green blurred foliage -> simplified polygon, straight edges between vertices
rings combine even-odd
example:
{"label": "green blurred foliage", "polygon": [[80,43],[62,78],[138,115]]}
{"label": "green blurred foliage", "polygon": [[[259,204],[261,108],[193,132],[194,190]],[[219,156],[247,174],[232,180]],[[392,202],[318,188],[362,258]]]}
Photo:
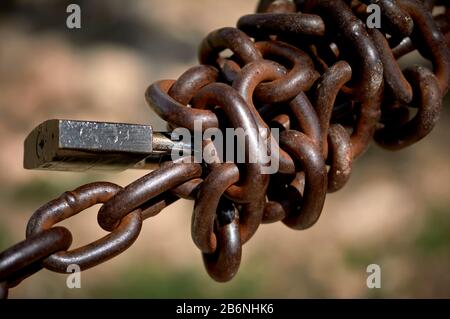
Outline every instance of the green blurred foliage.
{"label": "green blurred foliage", "polygon": [[114,298],[249,298],[257,296],[260,288],[259,281],[256,277],[245,275],[241,275],[232,282],[223,284],[216,284],[212,285],[209,277],[200,275],[197,269],[187,269],[180,271],[172,269],[163,269],[152,267],[145,267],[137,265],[124,272],[117,275],[118,280],[97,286],[88,293],[91,297]]}
{"label": "green blurred foliage", "polygon": [[0,251],[4,248],[11,242],[9,233],[4,225],[0,223]]}
{"label": "green blurred foliage", "polygon": [[70,190],[84,184],[98,180],[100,178],[94,174],[85,175],[79,174],[73,178],[49,179],[36,178],[21,184],[14,185],[12,188],[0,190],[0,195],[3,201],[11,203],[15,205],[26,207],[39,205],[46,201],[56,198],[61,195],[62,190]]}
{"label": "green blurred foliage", "polygon": [[423,227],[417,236],[415,243],[418,252],[422,255],[426,256],[449,252],[450,250],[450,205],[448,206],[432,207],[427,213]]}

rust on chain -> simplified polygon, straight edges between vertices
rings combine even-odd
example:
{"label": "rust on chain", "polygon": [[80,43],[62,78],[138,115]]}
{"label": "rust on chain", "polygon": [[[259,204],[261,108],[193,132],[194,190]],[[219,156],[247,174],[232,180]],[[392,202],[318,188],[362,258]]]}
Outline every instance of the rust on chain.
{"label": "rust on chain", "polygon": [[142,177],[119,191],[99,209],[98,220],[100,226],[105,230],[110,231],[114,230],[124,217],[141,206],[153,198],[189,180],[200,177],[202,170],[199,164],[182,164],[168,163],[167,165]]}
{"label": "rust on chain", "polygon": [[320,149],[321,149],[324,157],[326,158],[328,151],[327,136],[333,109],[337,95],[342,88],[351,78],[352,74],[352,70],[349,64],[344,61],[339,61],[324,73],[318,83],[317,87],[315,100],[316,110],[320,125],[321,131]]}
{"label": "rust on chain", "polygon": [[370,29],[369,33],[373,41],[376,45],[381,60],[384,66],[384,79],[386,88],[395,100],[405,103],[410,103],[413,95],[412,88],[408,81],[405,78],[393,54],[388,42],[383,34],[376,29]]}
{"label": "rust on chain", "polygon": [[330,0],[308,0],[305,4],[305,10],[308,12],[320,12],[330,20],[329,26],[331,31],[334,26],[338,28],[342,35],[342,49],[347,48],[348,52],[349,58],[356,58],[357,63],[350,62],[354,70],[358,70],[358,72],[354,72],[355,82],[353,89],[353,94],[362,102],[372,98],[373,96],[377,95],[383,79],[383,66],[380,60],[376,49],[367,32],[364,24],[361,20],[357,18],[348,5],[342,0],[328,1]]}
{"label": "rust on chain", "polygon": [[69,248],[72,242],[72,237],[70,231],[63,227],[53,227],[53,228],[43,231],[28,237],[23,241],[7,249],[0,254],[0,295],[5,299],[8,294],[8,288],[14,287],[27,277],[38,271],[42,268],[42,262],[54,253],[64,251]]}
{"label": "rust on chain", "polygon": [[271,59],[285,61],[292,66],[289,72],[286,76],[268,83],[261,83],[255,90],[256,97],[263,103],[278,103],[287,101],[296,96],[299,92],[308,90],[320,75],[314,70],[312,60],[303,51],[283,42],[275,41],[264,41],[255,43],[255,46],[261,51],[262,55]]}
{"label": "rust on chain", "polygon": [[209,275],[218,282],[226,282],[232,279],[236,274],[240,265],[242,252],[242,245],[240,237],[239,224],[239,216],[232,202],[224,198],[219,203],[217,210],[217,218],[215,224],[215,232],[217,240],[215,251],[211,253],[202,253],[204,264]]}
{"label": "rust on chain", "polygon": [[[398,5],[396,0],[362,0],[362,2],[368,5],[373,4],[379,5],[382,15],[381,28],[384,33],[389,33],[390,35],[401,39],[409,36],[413,30],[414,24],[412,19],[407,12],[406,12]],[[364,5],[362,9],[364,12],[368,12]]]}
{"label": "rust on chain", "polygon": [[227,195],[239,203],[248,203],[257,200],[263,196],[267,187],[269,176],[261,174],[262,168],[262,164],[258,162],[250,162],[251,158],[260,158],[259,154],[265,150],[259,149],[259,130],[250,110],[242,96],[230,86],[222,83],[214,83],[206,86],[201,89],[193,99],[193,105],[201,109],[209,107],[220,106],[224,112],[231,125],[236,128],[242,128],[247,135],[244,141],[243,148],[245,152],[246,168],[246,173],[237,185],[231,185],[227,191]]}
{"label": "rust on chain", "polygon": [[305,187],[301,206],[297,207],[294,212],[289,212],[283,222],[290,227],[297,229],[305,229],[310,227],[317,221],[320,216],[325,200],[327,185],[327,174],[324,160],[317,144],[302,133],[294,130],[290,130],[281,133],[280,140],[281,146],[285,148],[305,170]]}
{"label": "rust on chain", "polygon": [[244,65],[248,63],[262,58],[261,54],[255,47],[253,42],[248,35],[238,29],[227,27],[212,32],[204,39],[200,46],[199,55],[199,61],[203,64],[210,64],[215,65],[217,62],[218,54],[225,49],[231,50],[240,64]]}
{"label": "rust on chain", "polygon": [[407,78],[413,86],[414,90],[417,94],[411,104],[418,108],[416,115],[411,119],[404,123],[392,123],[377,131],[375,137],[376,141],[387,148],[394,149],[400,149],[410,145],[418,141],[431,132],[439,118],[442,105],[442,101],[440,88],[438,80],[431,71],[422,67],[416,66],[407,69],[404,71]]}
{"label": "rust on chain", "polygon": [[[106,261],[122,252],[132,245],[137,238],[140,232],[142,224],[141,211],[139,210],[131,212],[113,229],[111,233],[96,241],[87,245],[73,250],[54,253],[43,261],[43,266],[48,269],[57,272],[66,273],[68,265],[77,264],[82,270],[90,268]],[[90,207],[97,204],[106,202],[123,188],[119,186],[111,183],[101,182],[83,185],[71,192],[66,192],[57,199],[48,203],[36,211],[28,222],[26,234],[28,238],[50,228],[55,224],[73,216]]]}
{"label": "rust on chain", "polygon": [[[285,69],[274,61],[264,61],[260,62],[254,62],[250,63],[243,68],[233,82],[233,88],[237,90],[245,99],[254,119],[258,125],[258,129],[262,129],[261,133],[263,138],[273,140],[273,136],[267,136],[268,129],[271,128],[265,122],[256,108],[253,102],[253,96],[257,87],[267,81],[274,81],[283,77],[286,73]],[[293,164],[292,160],[285,151],[279,148],[278,142],[274,140],[272,144],[276,149],[270,150],[268,151],[275,151],[278,156],[274,159],[279,161],[279,170],[282,172],[287,172],[293,170]]]}
{"label": "rust on chain", "polygon": [[[366,151],[372,139],[385,149],[396,150],[411,145],[429,134],[439,119],[443,98],[448,90],[450,71],[450,6],[447,1],[425,0],[260,0],[256,13],[243,16],[237,23],[237,28],[228,27],[215,30],[205,37],[199,48],[200,65],[192,67],[175,80],[163,80],[150,85],[145,94],[147,103],[167,124],[170,129],[182,128],[192,133],[203,133],[210,129],[242,129],[247,134],[239,142],[245,151],[243,164],[233,158],[225,160],[216,154],[213,161],[190,162],[183,159],[163,162],[160,168],[124,187],[104,182],[88,184],[66,193],[38,209],[29,221],[25,240],[0,253],[0,297],[7,297],[8,290],[44,267],[53,271],[65,272],[68,265],[74,263],[85,269],[95,266],[123,252],[135,241],[140,232],[143,220],[156,215],[180,198],[195,201],[191,224],[192,240],[201,252],[207,272],[213,279],[222,282],[232,279],[237,273],[241,260],[243,245],[251,239],[261,225],[281,221],[292,229],[303,230],[315,225],[321,215],[326,195],[343,188],[351,176],[353,161]],[[103,204],[97,215],[98,224],[110,234],[84,247],[68,250],[72,240],[71,233],[65,228],[54,225],[96,204]],[[420,66],[400,68],[398,59],[415,50],[432,63],[433,70]],[[367,16],[367,5],[379,4],[382,16],[382,28],[368,29],[363,21]],[[271,175],[262,173],[265,164],[251,162],[251,158],[269,155],[280,165]],[[202,137],[200,149],[218,151],[212,137]],[[433,17],[433,9],[439,6],[442,12]]]}
{"label": "rust on chain", "polygon": [[216,213],[219,208],[219,203],[228,188],[239,181],[239,171],[236,165],[232,163],[225,163],[212,170],[212,171],[205,180],[200,189],[198,195],[198,199],[195,204],[192,219],[192,224],[191,229],[193,241],[202,252],[207,253],[213,253],[217,248],[217,239],[214,230],[216,219]]}
{"label": "rust on chain", "polygon": [[311,14],[293,13],[279,13],[274,12],[270,13],[262,13],[247,15],[240,18],[237,24],[237,28],[254,37],[258,37],[270,35],[276,35],[285,34],[292,35],[301,34],[322,37],[325,32],[325,24],[320,16]]}
{"label": "rust on chain", "polygon": [[197,121],[201,122],[204,128],[218,127],[219,122],[216,115],[212,111],[208,110],[191,109],[180,103],[168,94],[175,81],[169,80],[162,80],[150,86],[146,92],[146,99],[148,103],[159,116],[173,125],[187,128],[194,131],[194,122]]}
{"label": "rust on chain", "polygon": [[442,96],[446,94],[448,89],[450,74],[450,53],[443,36],[435,22],[431,13],[417,0],[397,0],[401,8],[411,15],[414,22],[414,28],[411,37],[412,42],[417,50],[425,57],[430,59],[433,64],[435,74],[438,80],[442,94]]}

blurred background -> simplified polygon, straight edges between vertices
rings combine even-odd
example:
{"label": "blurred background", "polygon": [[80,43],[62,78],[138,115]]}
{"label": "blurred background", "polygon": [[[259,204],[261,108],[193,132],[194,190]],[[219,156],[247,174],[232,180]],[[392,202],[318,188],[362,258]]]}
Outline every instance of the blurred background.
{"label": "blurred background", "polygon": [[[96,298],[215,297],[235,298],[408,297],[450,297],[450,168],[449,164],[450,102],[447,97],[440,121],[429,137],[401,152],[384,151],[375,145],[354,165],[352,178],[342,191],[328,196],[322,217],[312,229],[301,232],[291,230],[280,223],[263,226],[244,248],[240,272],[230,283],[220,284],[209,278],[203,267],[200,253],[191,241],[190,230],[191,202],[181,201],[144,223],[141,235],[132,247],[116,258],[81,274],[82,289],[67,289],[65,275],[43,270],[10,291],[10,298]],[[164,125],[144,102],[144,91],[149,84],[159,79],[177,78],[188,67],[196,64],[197,46],[206,34],[216,28],[234,25],[240,16],[254,11],[257,0],[191,0],[77,1],[81,7],[82,29],[66,29],[66,6],[75,1],[47,0],[1,0],[0,8],[0,251],[23,239],[27,221],[35,209],[64,192],[87,182],[103,180],[125,185],[143,175],[146,171],[132,170],[112,174],[27,171],[22,168],[23,142],[28,133],[42,121],[52,118],[76,119],[151,124],[157,129],[164,129]],[[61,224],[73,231],[73,248],[88,243],[106,234],[96,223],[97,206]],[[382,289],[368,289],[366,267],[374,262],[382,268]]]}

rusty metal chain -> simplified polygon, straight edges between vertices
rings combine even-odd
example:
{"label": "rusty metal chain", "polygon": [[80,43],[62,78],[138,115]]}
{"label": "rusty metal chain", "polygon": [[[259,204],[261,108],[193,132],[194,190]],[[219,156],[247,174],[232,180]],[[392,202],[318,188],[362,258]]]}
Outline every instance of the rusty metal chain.
{"label": "rusty metal chain", "polygon": [[[65,193],[37,210],[28,222],[25,240],[0,253],[0,296],[6,297],[9,289],[43,268],[64,273],[70,264],[78,264],[82,270],[98,265],[121,253],[133,244],[139,235],[143,220],[155,215],[180,198],[195,200],[191,226],[193,241],[202,253],[205,266],[210,276],[220,282],[229,281],[237,272],[241,261],[242,247],[255,233],[261,224],[281,221],[289,227],[300,230],[313,226],[320,216],[327,193],[341,189],[349,179],[353,161],[366,150],[372,138],[380,145],[388,149],[400,149],[415,143],[429,133],[439,118],[443,97],[447,93],[450,75],[450,6],[446,1],[420,0],[295,0],[261,0],[256,13],[240,17],[236,28],[224,28],[211,32],[201,43],[199,54],[200,65],[190,68],[176,80],[162,80],[151,85],[146,92],[146,99],[151,108],[173,128],[182,127],[193,131],[195,120],[201,121],[203,131],[209,128],[240,127],[250,133],[245,142],[247,156],[263,153],[256,143],[258,128],[277,128],[281,130],[279,143],[274,144],[279,151],[279,172],[273,175],[262,175],[260,165],[248,162],[242,165],[233,163],[195,164],[164,162],[161,167],[125,187],[105,182],[91,183]],[[65,228],[54,225],[98,203],[103,204],[98,214],[98,224],[110,234],[86,246],[68,250],[72,241],[71,233]],[[434,69],[414,65],[402,71],[397,62],[399,58],[415,50],[431,62]],[[380,4],[383,24],[382,29],[370,29],[365,27],[366,6],[372,3]],[[431,11],[437,6],[444,6],[444,13],[433,17]],[[227,48],[233,52],[226,58],[220,53]]]}

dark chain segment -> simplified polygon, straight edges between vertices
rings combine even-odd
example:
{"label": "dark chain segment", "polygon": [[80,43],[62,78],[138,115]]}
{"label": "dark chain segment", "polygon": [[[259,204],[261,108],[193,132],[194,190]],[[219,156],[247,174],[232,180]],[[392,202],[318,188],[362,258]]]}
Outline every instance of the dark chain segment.
{"label": "dark chain segment", "polygon": [[[202,129],[231,127],[244,129],[248,134],[244,142],[246,159],[267,152],[258,148],[258,137],[270,142],[273,136],[257,129],[277,128],[281,130],[279,143],[270,144],[279,151],[279,172],[272,175],[261,174],[261,164],[213,163],[191,164],[170,162],[123,188],[114,184],[103,182],[84,185],[46,204],[34,213],[27,226],[26,239],[0,254],[0,297],[6,297],[9,289],[43,268],[64,273],[70,264],[77,264],[82,270],[98,265],[119,254],[132,245],[141,231],[142,221],[155,215],[180,198],[196,200],[191,225],[193,242],[200,249],[208,274],[216,280],[224,283],[235,276],[241,261],[242,247],[256,232],[260,224],[281,221],[291,228],[301,230],[311,227],[319,219],[327,192],[335,192],[344,186],[350,177],[352,161],[366,150],[372,138],[380,145],[389,149],[401,149],[418,141],[429,133],[439,118],[443,97],[447,93],[450,73],[450,7],[446,1],[423,0],[295,0],[261,0],[256,13],[244,16],[237,22],[237,28],[224,28],[211,32],[201,44],[199,52],[200,65],[189,69],[176,80],[165,80],[154,83],[146,92],[147,103],[173,128],[182,127],[192,131],[196,120],[202,121]],[[98,214],[98,224],[110,234],[86,246],[69,250],[73,237],[66,228],[54,225],[98,203],[104,203]],[[415,50],[432,62],[433,70],[413,65],[402,71],[397,62],[399,58]],[[365,27],[366,7],[374,2],[380,6],[382,15],[382,29],[369,29]],[[444,7],[444,13],[433,17],[430,11],[437,6]],[[226,58],[221,52],[228,48],[233,54]],[[203,140],[203,147],[212,147],[211,140]],[[418,109],[414,117],[409,116],[411,109]]]}

